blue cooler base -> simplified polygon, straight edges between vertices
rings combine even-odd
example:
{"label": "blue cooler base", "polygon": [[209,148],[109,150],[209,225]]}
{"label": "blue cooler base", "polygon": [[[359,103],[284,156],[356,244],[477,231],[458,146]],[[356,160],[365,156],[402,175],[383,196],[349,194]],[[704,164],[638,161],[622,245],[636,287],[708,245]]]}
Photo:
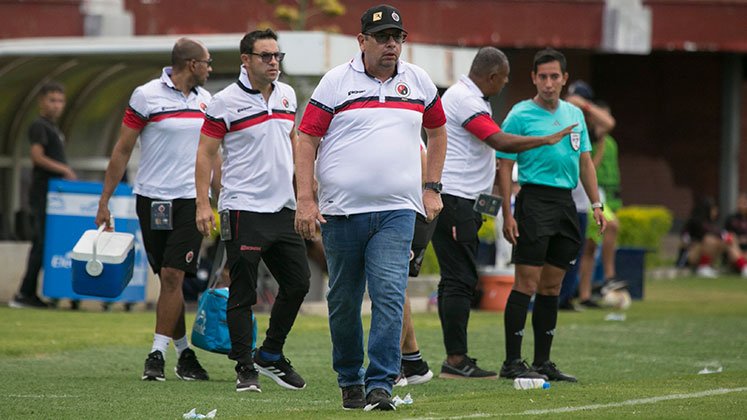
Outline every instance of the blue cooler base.
{"label": "blue cooler base", "polygon": [[632,299],[637,300],[643,299],[644,295],[644,285],[645,259],[646,249],[640,248],[631,248],[619,247],[616,252],[616,263],[615,265],[617,278],[628,282],[628,290]]}
{"label": "blue cooler base", "polygon": [[86,265],[87,261],[72,260],[72,283],[73,291],[78,294],[90,296],[112,298],[119,296],[129,283],[133,276],[135,253],[133,248],[122,263],[118,264],[103,263],[103,272],[98,276],[90,276],[86,271]]}

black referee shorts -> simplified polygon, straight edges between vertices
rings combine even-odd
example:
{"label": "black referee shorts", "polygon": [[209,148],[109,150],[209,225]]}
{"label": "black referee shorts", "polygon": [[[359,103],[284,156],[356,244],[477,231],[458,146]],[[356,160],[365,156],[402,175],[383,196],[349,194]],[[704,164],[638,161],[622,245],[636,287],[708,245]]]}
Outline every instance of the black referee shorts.
{"label": "black referee shorts", "polygon": [[195,199],[176,199],[172,201],[173,230],[151,230],[151,202],[161,200],[137,195],[136,200],[136,208],[148,261],[154,273],[159,274],[162,267],[178,269],[188,274],[196,273],[199,249],[203,238],[196,226],[195,216],[196,212]]}
{"label": "black referee shorts", "polygon": [[516,199],[514,216],[518,225],[519,235],[516,245],[513,250],[513,263],[535,266],[541,266],[546,263],[567,270],[571,262],[576,259],[581,243],[581,236],[576,208],[570,190],[532,184],[524,184],[521,189]]}

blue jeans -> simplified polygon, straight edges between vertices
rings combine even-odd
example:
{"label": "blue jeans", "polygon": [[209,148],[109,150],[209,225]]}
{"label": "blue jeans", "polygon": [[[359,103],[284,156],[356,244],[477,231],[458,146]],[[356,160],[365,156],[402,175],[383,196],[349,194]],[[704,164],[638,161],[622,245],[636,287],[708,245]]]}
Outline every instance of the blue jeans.
{"label": "blue jeans", "polygon": [[[367,393],[376,388],[381,388],[390,393],[400,369],[400,338],[402,326],[404,300],[408,274],[410,250],[416,212],[409,210],[395,210],[343,216],[325,216],[327,223],[322,225],[322,234],[329,272],[329,290],[327,296],[331,336],[333,347],[333,369],[338,373],[338,383],[340,387],[365,384]],[[361,317],[361,307],[367,281],[372,305],[372,313],[368,344],[369,367],[364,371],[363,329]]]}

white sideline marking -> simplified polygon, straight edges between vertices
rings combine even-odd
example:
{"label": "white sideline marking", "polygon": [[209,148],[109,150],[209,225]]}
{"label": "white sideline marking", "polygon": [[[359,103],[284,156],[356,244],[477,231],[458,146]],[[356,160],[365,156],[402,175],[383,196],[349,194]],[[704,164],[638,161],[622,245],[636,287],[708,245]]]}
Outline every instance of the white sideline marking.
{"label": "white sideline marking", "polygon": [[594,410],[619,407],[639,405],[652,404],[664,401],[684,399],[699,398],[730,393],[747,391],[747,387],[741,387],[737,388],[722,388],[686,394],[674,394],[661,396],[630,400],[614,403],[585,405],[587,406],[566,407],[551,409],[528,410],[523,412],[502,414],[498,413],[478,413],[462,416],[436,417],[420,417],[415,419],[420,420],[468,419],[501,416],[519,416],[564,413],[589,410]]}
{"label": "white sideline marking", "polygon": [[61,394],[9,394],[4,397],[11,398],[79,398],[75,395]]}

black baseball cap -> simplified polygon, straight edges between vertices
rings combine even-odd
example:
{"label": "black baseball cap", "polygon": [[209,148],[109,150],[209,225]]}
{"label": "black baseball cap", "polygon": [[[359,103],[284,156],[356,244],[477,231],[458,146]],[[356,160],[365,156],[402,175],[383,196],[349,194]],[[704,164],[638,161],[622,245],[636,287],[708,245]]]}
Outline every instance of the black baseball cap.
{"label": "black baseball cap", "polygon": [[577,80],[570,85],[568,89],[568,93],[572,95],[577,95],[582,97],[588,100],[594,100],[594,93],[590,85],[582,80]]}
{"label": "black baseball cap", "polygon": [[361,17],[361,33],[375,33],[387,29],[398,29],[404,32],[406,32],[403,27],[401,15],[397,9],[389,5],[381,4],[382,5],[375,6],[365,11]]}

